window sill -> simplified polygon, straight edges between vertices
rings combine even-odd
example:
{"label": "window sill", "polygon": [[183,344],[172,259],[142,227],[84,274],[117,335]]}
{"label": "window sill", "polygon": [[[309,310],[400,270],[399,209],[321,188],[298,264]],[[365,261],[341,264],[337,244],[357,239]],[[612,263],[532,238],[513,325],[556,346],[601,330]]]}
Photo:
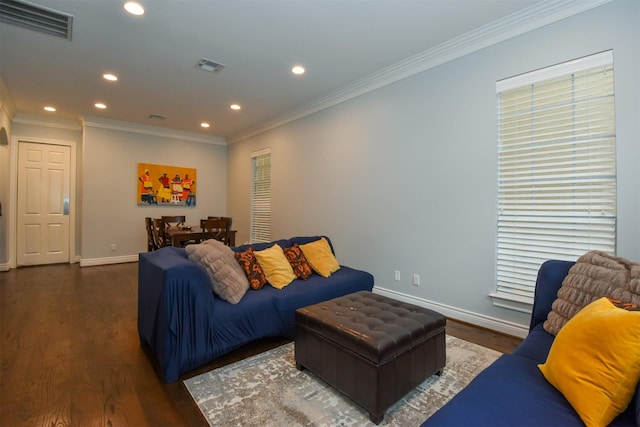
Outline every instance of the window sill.
{"label": "window sill", "polygon": [[519,297],[515,296],[496,293],[490,293],[489,296],[492,300],[494,306],[507,309],[524,313],[531,314],[532,310],[533,303],[531,299],[523,297]]}

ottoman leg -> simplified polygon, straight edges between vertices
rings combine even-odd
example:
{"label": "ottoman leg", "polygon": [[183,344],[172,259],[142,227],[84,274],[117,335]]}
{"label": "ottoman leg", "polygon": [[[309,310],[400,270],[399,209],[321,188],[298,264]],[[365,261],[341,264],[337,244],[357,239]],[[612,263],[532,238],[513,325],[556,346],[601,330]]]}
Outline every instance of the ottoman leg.
{"label": "ottoman leg", "polygon": [[296,363],[296,366],[297,370],[301,371],[305,370],[305,368],[302,364]]}
{"label": "ottoman leg", "polygon": [[377,425],[381,423],[384,417],[384,412],[382,412],[378,414],[369,413],[369,417],[371,421],[372,422]]}

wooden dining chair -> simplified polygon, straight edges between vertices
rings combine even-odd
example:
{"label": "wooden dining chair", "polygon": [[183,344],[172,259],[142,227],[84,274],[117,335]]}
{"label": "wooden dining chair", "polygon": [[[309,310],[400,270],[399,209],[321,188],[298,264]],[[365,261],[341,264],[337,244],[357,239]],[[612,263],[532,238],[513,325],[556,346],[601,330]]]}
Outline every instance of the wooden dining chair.
{"label": "wooden dining chair", "polygon": [[[159,248],[166,246],[167,246],[166,237],[164,233],[163,234],[164,226],[164,225],[161,218],[153,218],[153,223],[155,232],[155,236],[158,247]],[[169,244],[170,246],[170,241]]]}
{"label": "wooden dining chair", "polygon": [[179,228],[183,226],[184,226],[186,220],[186,216],[182,215],[180,216],[161,216],[161,219],[164,224],[166,228],[174,227]]}
{"label": "wooden dining chair", "polygon": [[158,231],[158,225],[160,224],[158,220],[150,217],[145,217],[145,224],[147,233],[148,243],[148,251],[154,251],[158,249],[162,246],[160,241],[160,237]]}
{"label": "wooden dining chair", "polygon": [[232,217],[214,216],[208,216],[207,220],[208,219],[224,219],[228,221],[228,229],[231,230],[232,224]]}
{"label": "wooden dining chair", "polygon": [[224,219],[228,221],[228,230],[227,245],[232,246],[236,245],[235,244],[235,232],[233,232],[232,227],[232,217],[216,216],[208,216],[208,219]]}
{"label": "wooden dining chair", "polygon": [[163,246],[171,246],[172,244],[170,236],[167,235],[166,230],[173,228],[180,228],[184,226],[186,220],[186,216],[182,215],[183,216],[161,216],[160,220],[161,226],[158,233]]}
{"label": "wooden dining chair", "polygon": [[210,218],[201,220],[201,228],[204,235],[202,240],[214,239],[222,242],[226,245],[230,245],[230,239],[229,241],[230,231],[230,218],[223,218],[209,219]]}

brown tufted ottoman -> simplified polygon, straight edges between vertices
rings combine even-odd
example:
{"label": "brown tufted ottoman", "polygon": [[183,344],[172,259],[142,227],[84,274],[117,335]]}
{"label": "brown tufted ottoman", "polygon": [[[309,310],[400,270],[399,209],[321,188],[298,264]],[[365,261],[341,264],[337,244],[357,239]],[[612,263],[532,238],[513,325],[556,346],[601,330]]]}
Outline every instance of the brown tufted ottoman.
{"label": "brown tufted ottoman", "polygon": [[368,292],[362,291],[296,310],[295,318],[295,356],[297,369],[307,368],[367,410],[371,421],[377,424],[383,420],[384,411],[432,374],[440,374],[445,365],[445,318],[437,312]]}

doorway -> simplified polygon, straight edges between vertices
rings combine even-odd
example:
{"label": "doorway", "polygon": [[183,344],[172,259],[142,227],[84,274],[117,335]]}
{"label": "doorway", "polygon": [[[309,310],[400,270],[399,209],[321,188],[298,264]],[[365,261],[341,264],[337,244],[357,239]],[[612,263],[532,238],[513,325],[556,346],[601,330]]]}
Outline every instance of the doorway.
{"label": "doorway", "polygon": [[17,175],[16,250],[16,260],[18,266],[36,265],[69,262],[71,261],[71,204],[72,147],[68,145],[52,144],[37,142],[28,142],[20,140],[18,144]]}

